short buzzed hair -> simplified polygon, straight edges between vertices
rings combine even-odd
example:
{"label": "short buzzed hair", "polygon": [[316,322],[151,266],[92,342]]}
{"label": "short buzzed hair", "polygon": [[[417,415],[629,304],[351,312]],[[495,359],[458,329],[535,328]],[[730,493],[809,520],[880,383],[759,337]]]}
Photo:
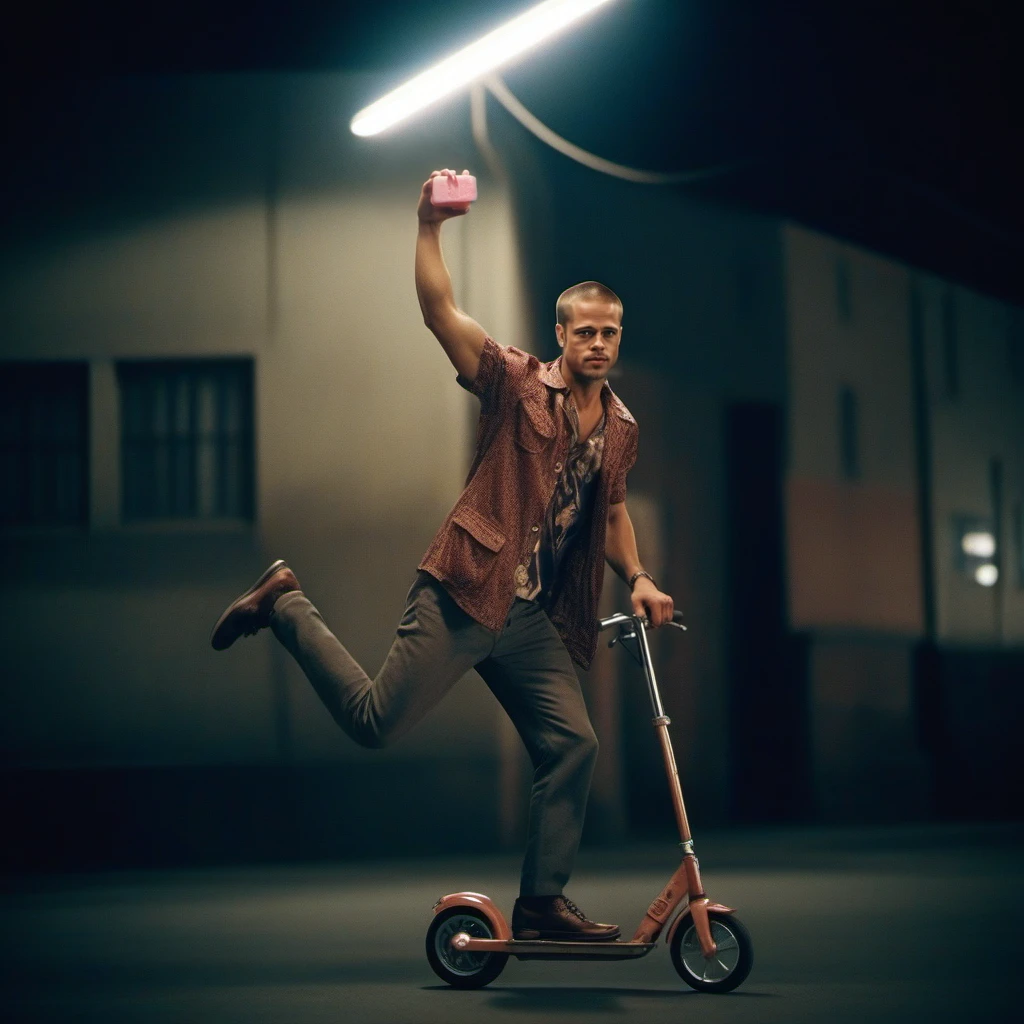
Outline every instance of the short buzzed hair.
{"label": "short buzzed hair", "polygon": [[573,314],[573,305],[576,301],[597,299],[618,305],[621,313],[623,306],[621,300],[610,288],[596,281],[585,281],[572,286],[564,291],[558,298],[556,304],[556,321],[564,328]]}

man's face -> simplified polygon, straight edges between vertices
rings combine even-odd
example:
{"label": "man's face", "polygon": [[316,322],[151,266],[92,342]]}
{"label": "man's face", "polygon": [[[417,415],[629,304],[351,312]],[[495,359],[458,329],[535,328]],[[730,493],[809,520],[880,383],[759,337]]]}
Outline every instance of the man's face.
{"label": "man's face", "polygon": [[571,375],[580,381],[604,380],[611,368],[617,361],[622,328],[621,322],[622,312],[617,304],[601,300],[578,300],[573,306],[573,313],[565,325],[556,324],[556,336],[562,348],[562,366],[566,380]]}

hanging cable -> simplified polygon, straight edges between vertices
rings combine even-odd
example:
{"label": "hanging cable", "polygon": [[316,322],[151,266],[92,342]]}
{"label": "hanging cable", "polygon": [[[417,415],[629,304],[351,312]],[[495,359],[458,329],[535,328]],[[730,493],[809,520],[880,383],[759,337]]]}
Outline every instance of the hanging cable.
{"label": "hanging cable", "polygon": [[489,170],[499,182],[505,183],[507,179],[504,165],[490,138],[487,120],[487,107],[484,86],[479,82],[474,82],[470,88],[471,129],[474,141]]}
{"label": "hanging cable", "polygon": [[[510,115],[537,138],[565,156],[593,170],[635,183],[660,185],[681,184],[726,174],[758,163],[753,159],[736,160],[690,171],[669,173],[646,171],[613,162],[582,149],[556,133],[522,105],[499,76],[491,75],[484,82],[486,88]],[[914,180],[906,175],[851,158],[863,171],[890,180],[939,209],[952,214],[975,229],[1017,249],[1024,249],[1024,242],[1019,236],[964,208],[937,189]],[[475,125],[484,125],[486,118],[482,96],[478,92],[474,103]]]}
{"label": "hanging cable", "polygon": [[687,172],[667,173],[639,170],[604,159],[577,146],[556,133],[533,115],[511,92],[500,77],[495,75],[485,79],[486,87],[511,116],[539,139],[567,157],[596,171],[635,183],[663,185],[690,182],[730,172],[748,164],[748,160],[734,161]]}

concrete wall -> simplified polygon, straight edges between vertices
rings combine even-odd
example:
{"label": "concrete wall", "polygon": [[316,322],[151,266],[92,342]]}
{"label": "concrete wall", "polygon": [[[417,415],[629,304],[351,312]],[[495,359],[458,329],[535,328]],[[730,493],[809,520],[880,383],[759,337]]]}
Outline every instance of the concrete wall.
{"label": "concrete wall", "polygon": [[[525,272],[533,300],[532,324],[547,359],[558,355],[553,339],[554,299],[563,288],[587,278],[605,282],[624,300],[619,373],[611,382],[637,419],[640,429],[639,456],[628,485],[645,511],[644,520],[657,520],[656,545],[647,537],[643,520],[637,524],[638,548],[642,558],[657,557],[664,569],[658,580],[686,614],[691,632],[654,637],[659,674],[694,823],[729,820],[729,683],[727,661],[725,565],[729,540],[724,529],[725,487],[724,418],[730,403],[744,401],[785,402],[785,325],[778,223],[771,219],[706,203],[685,190],[634,184],[590,171],[540,144],[492,103],[490,109],[492,135],[510,176],[524,243]],[[671,829],[671,809],[659,778],[663,771],[650,729],[650,710],[631,662],[616,648],[611,668],[592,672],[595,684],[620,690],[623,788],[599,774],[593,805],[607,808],[611,792],[625,791],[628,807],[607,813],[627,820],[636,835],[658,822]]]}
{"label": "concrete wall", "polygon": [[[432,168],[473,162],[465,104],[448,105],[395,138],[359,140],[347,131],[347,118],[382,84],[364,75],[136,80],[80,85],[75,97],[53,98],[47,119],[20,143],[24,176],[47,175],[60,201],[37,196],[38,217],[20,216],[0,258],[1,359],[85,359],[91,364],[91,515],[87,532],[8,530],[1,543],[20,586],[0,596],[10,706],[0,739],[8,765],[81,771],[104,766],[308,765],[352,762],[368,755],[339,732],[291,660],[264,634],[218,655],[208,647],[209,630],[219,611],[275,557],[285,557],[325,616],[372,675],[387,652],[418,560],[461,487],[469,459],[476,402],[454,383],[455,373],[420,318],[413,285],[414,210],[420,184]],[[249,355],[256,361],[256,522],[121,524],[119,512],[119,427],[115,365],[119,358]],[[460,302],[504,343],[525,344],[517,246],[508,195],[482,172],[480,202],[469,217],[445,229],[445,248]],[[444,763],[457,796],[460,775],[496,774],[497,705],[474,676],[400,746],[371,756],[409,768],[410,786],[427,775],[415,765]],[[488,836],[498,831],[496,801],[478,807]],[[336,814],[344,804],[327,795],[309,814]],[[423,803],[411,829],[430,826],[431,812]]]}
{"label": "concrete wall", "polygon": [[[857,628],[912,636],[922,629],[921,574],[916,504],[916,483],[906,271],[892,262],[791,225],[785,232],[789,321],[790,431],[788,489],[788,537],[791,613],[794,628]],[[839,430],[840,388],[846,385],[857,395],[859,473],[852,479],[842,471]],[[848,269],[850,298],[849,320],[840,318],[836,298],[836,266],[841,259]]]}
{"label": "concrete wall", "polygon": [[[1024,384],[1011,371],[1011,329],[1016,312],[1007,305],[801,228],[787,229],[792,441],[789,492],[792,611],[795,626],[858,628],[913,635],[923,628],[919,521],[911,349],[912,289],[916,292],[923,342],[925,415],[930,478],[937,635],[943,641],[1014,646],[1024,637],[1024,586],[1014,569],[1021,557],[1012,519],[1024,496]],[[997,521],[1001,527],[1002,578],[998,586],[986,589],[957,567],[954,521],[958,516]],[[837,393],[842,384],[851,385],[859,398],[861,466],[857,479],[844,479],[840,466]],[[841,318],[836,301],[836,265],[842,259],[849,270],[850,314]],[[1000,462],[1002,482],[998,509],[993,507],[991,461]]]}
{"label": "concrete wall", "polygon": [[[794,628],[808,632],[815,791],[818,813],[830,818],[915,816],[930,812],[929,771],[921,741],[924,718],[938,716],[946,729],[949,706],[963,698],[937,676],[915,675],[915,650],[926,630],[928,599],[933,600],[934,641],[945,647],[967,643],[982,649],[1019,645],[1024,616],[1022,583],[1005,570],[999,586],[986,589],[958,569],[952,523],[958,515],[994,519],[990,460],[1000,461],[1002,486],[998,499],[1005,566],[1019,556],[1010,528],[1013,509],[1020,504],[1024,419],[1021,385],[1009,375],[1009,331],[1013,313],[1006,306],[793,225],[786,230],[786,274],[789,317],[790,441],[787,506],[791,614]],[[839,390],[846,385],[857,396],[857,467],[852,474],[842,458]],[[927,524],[934,595],[927,591],[921,524]],[[914,331],[919,331],[923,365],[915,369]],[[976,711],[988,722],[992,714],[980,706]],[[933,759],[947,756],[934,744]],[[917,398],[924,403],[915,422]]]}
{"label": "concrete wall", "polygon": [[[143,780],[140,799],[167,802],[165,835],[222,833],[223,851],[245,846],[219,809],[241,802],[258,829],[283,831],[325,853],[454,842],[468,808],[476,843],[520,845],[525,786],[519,743],[486,690],[472,675],[394,750],[363,752],[339,732],[289,657],[265,635],[216,655],[207,640],[217,613],[275,557],[286,557],[328,621],[372,675],[386,655],[416,563],[463,484],[477,409],[420,319],[412,279],[415,192],[432,167],[475,168],[483,196],[471,214],[445,228],[445,250],[460,303],[498,339],[553,357],[553,299],[566,285],[592,277],[612,285],[626,302],[622,362],[614,385],[641,424],[640,459],[631,477],[640,551],[688,617],[691,633],[655,638],[659,669],[694,821],[727,821],[730,796],[730,683],[726,417],[734,403],[755,402],[787,408],[786,544],[789,625],[806,637],[817,811],[833,818],[922,814],[927,786],[914,732],[913,649],[924,629],[910,310],[911,284],[919,289],[927,372],[938,637],[950,643],[1020,645],[1024,622],[1010,514],[1024,495],[1020,382],[1001,370],[1009,310],[956,289],[957,334],[964,347],[956,398],[943,392],[943,284],[808,230],[704,204],[685,194],[602,178],[546,150],[492,108],[492,137],[510,175],[507,188],[489,178],[469,138],[467,103],[452,103],[390,137],[360,140],[347,133],[347,118],[383,84],[368,75],[118,80],[30,99],[7,194],[10,226],[0,258],[0,360],[83,359],[91,364],[91,502],[89,530],[7,531],[0,539],[9,574],[19,585],[0,593],[9,699],[0,744],[12,771],[48,773],[45,805],[69,801],[67,778],[118,771]],[[255,523],[121,523],[117,359],[250,355],[255,363],[257,494]],[[584,683],[606,754],[596,778],[590,834],[613,839],[668,814],[644,701],[619,651],[606,652]],[[991,513],[991,459],[1002,462],[1003,584],[988,591],[954,573],[950,517]],[[857,396],[858,471],[843,473],[837,396],[844,385]],[[260,778],[277,788],[261,824]],[[364,812],[377,822],[372,836],[351,831]],[[837,260],[846,265],[843,309],[838,308]],[[628,600],[610,586],[605,607]],[[264,849],[288,853],[288,837]],[[110,829],[124,817],[111,803]]]}
{"label": "concrete wall", "polygon": [[[912,698],[912,650],[924,622],[914,423],[907,271],[893,262],[795,226],[785,231],[789,337],[789,463],[786,486],[790,608],[793,629],[809,633],[808,672],[814,812],[827,819],[916,817],[926,813],[926,765],[915,740]],[[852,447],[843,458],[842,389],[853,395]]]}
{"label": "concrete wall", "polygon": [[[696,643],[673,637],[658,644],[667,699],[677,707],[681,765],[695,783],[690,799],[708,822],[728,816],[728,690],[724,672],[722,416],[730,401],[784,398],[783,319],[777,226],[769,221],[697,203],[681,192],[626,185],[571,166],[551,167],[549,154],[494,117],[493,134],[510,170],[511,194],[489,179],[469,141],[466,104],[454,104],[386,139],[357,140],[345,131],[346,118],[381,85],[359,75],[98,82],[72,100],[55,93],[36,113],[50,127],[22,147],[26,181],[42,173],[55,190],[20,215],[1,262],[0,307],[8,325],[2,358],[86,358],[92,367],[92,510],[86,535],[7,536],[3,541],[27,590],[2,598],[14,639],[11,661],[18,679],[39,678],[41,687],[21,689],[3,741],[11,765],[56,770],[256,766],[325,770],[288,791],[296,815],[326,832],[326,849],[345,850],[341,827],[351,777],[368,793],[393,794],[400,771],[405,801],[425,822],[474,778],[478,835],[519,845],[524,791],[518,742],[475,677],[465,680],[447,702],[393,751],[369,754],[342,737],[288,656],[263,636],[217,656],[208,647],[208,629],[222,607],[274,557],[286,557],[327,619],[371,673],[386,654],[416,562],[462,485],[477,408],[420,322],[412,282],[415,189],[430,168],[455,164],[479,170],[482,197],[470,216],[446,227],[444,245],[460,303],[500,340],[554,356],[552,299],[569,282],[594,276],[620,289],[628,310],[622,375],[615,383],[643,427],[641,459],[634,476],[640,549],[690,616]],[[256,370],[256,524],[121,524],[116,360],[123,358],[251,354]],[[650,784],[646,761],[627,762],[620,745],[639,728],[650,751],[648,712],[605,666],[589,692],[608,756],[596,781],[592,833],[612,838],[629,825],[624,802]],[[614,232],[594,232],[594,210],[629,210]],[[43,647],[54,620],[63,622],[60,649]]]}
{"label": "concrete wall", "polygon": [[[1024,381],[1012,372],[1010,347],[1013,317],[1022,315],[1005,304],[924,274],[915,274],[915,287],[920,298],[931,443],[932,508],[936,589],[936,624],[938,637],[948,644],[996,647],[1024,647],[1024,580],[1020,574],[1022,538],[1012,522],[1024,504]],[[987,521],[999,530],[998,553],[1002,571],[996,586],[981,586],[958,565],[955,523],[960,517]],[[994,494],[991,469],[993,459],[1001,465],[1001,493]]]}

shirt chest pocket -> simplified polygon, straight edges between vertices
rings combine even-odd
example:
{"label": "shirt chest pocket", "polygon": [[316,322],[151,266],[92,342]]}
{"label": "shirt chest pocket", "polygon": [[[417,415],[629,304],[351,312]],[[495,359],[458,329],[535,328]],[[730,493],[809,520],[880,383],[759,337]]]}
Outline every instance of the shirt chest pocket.
{"label": "shirt chest pocket", "polygon": [[485,585],[497,562],[497,555],[505,544],[506,538],[498,522],[467,505],[455,510],[450,518],[454,528],[449,530],[445,543],[444,568],[446,578],[460,587],[479,588]]}
{"label": "shirt chest pocket", "polygon": [[527,452],[534,453],[543,452],[552,442],[555,436],[556,430],[544,400],[538,397],[526,396],[519,401],[516,408],[515,439],[518,446]]}

